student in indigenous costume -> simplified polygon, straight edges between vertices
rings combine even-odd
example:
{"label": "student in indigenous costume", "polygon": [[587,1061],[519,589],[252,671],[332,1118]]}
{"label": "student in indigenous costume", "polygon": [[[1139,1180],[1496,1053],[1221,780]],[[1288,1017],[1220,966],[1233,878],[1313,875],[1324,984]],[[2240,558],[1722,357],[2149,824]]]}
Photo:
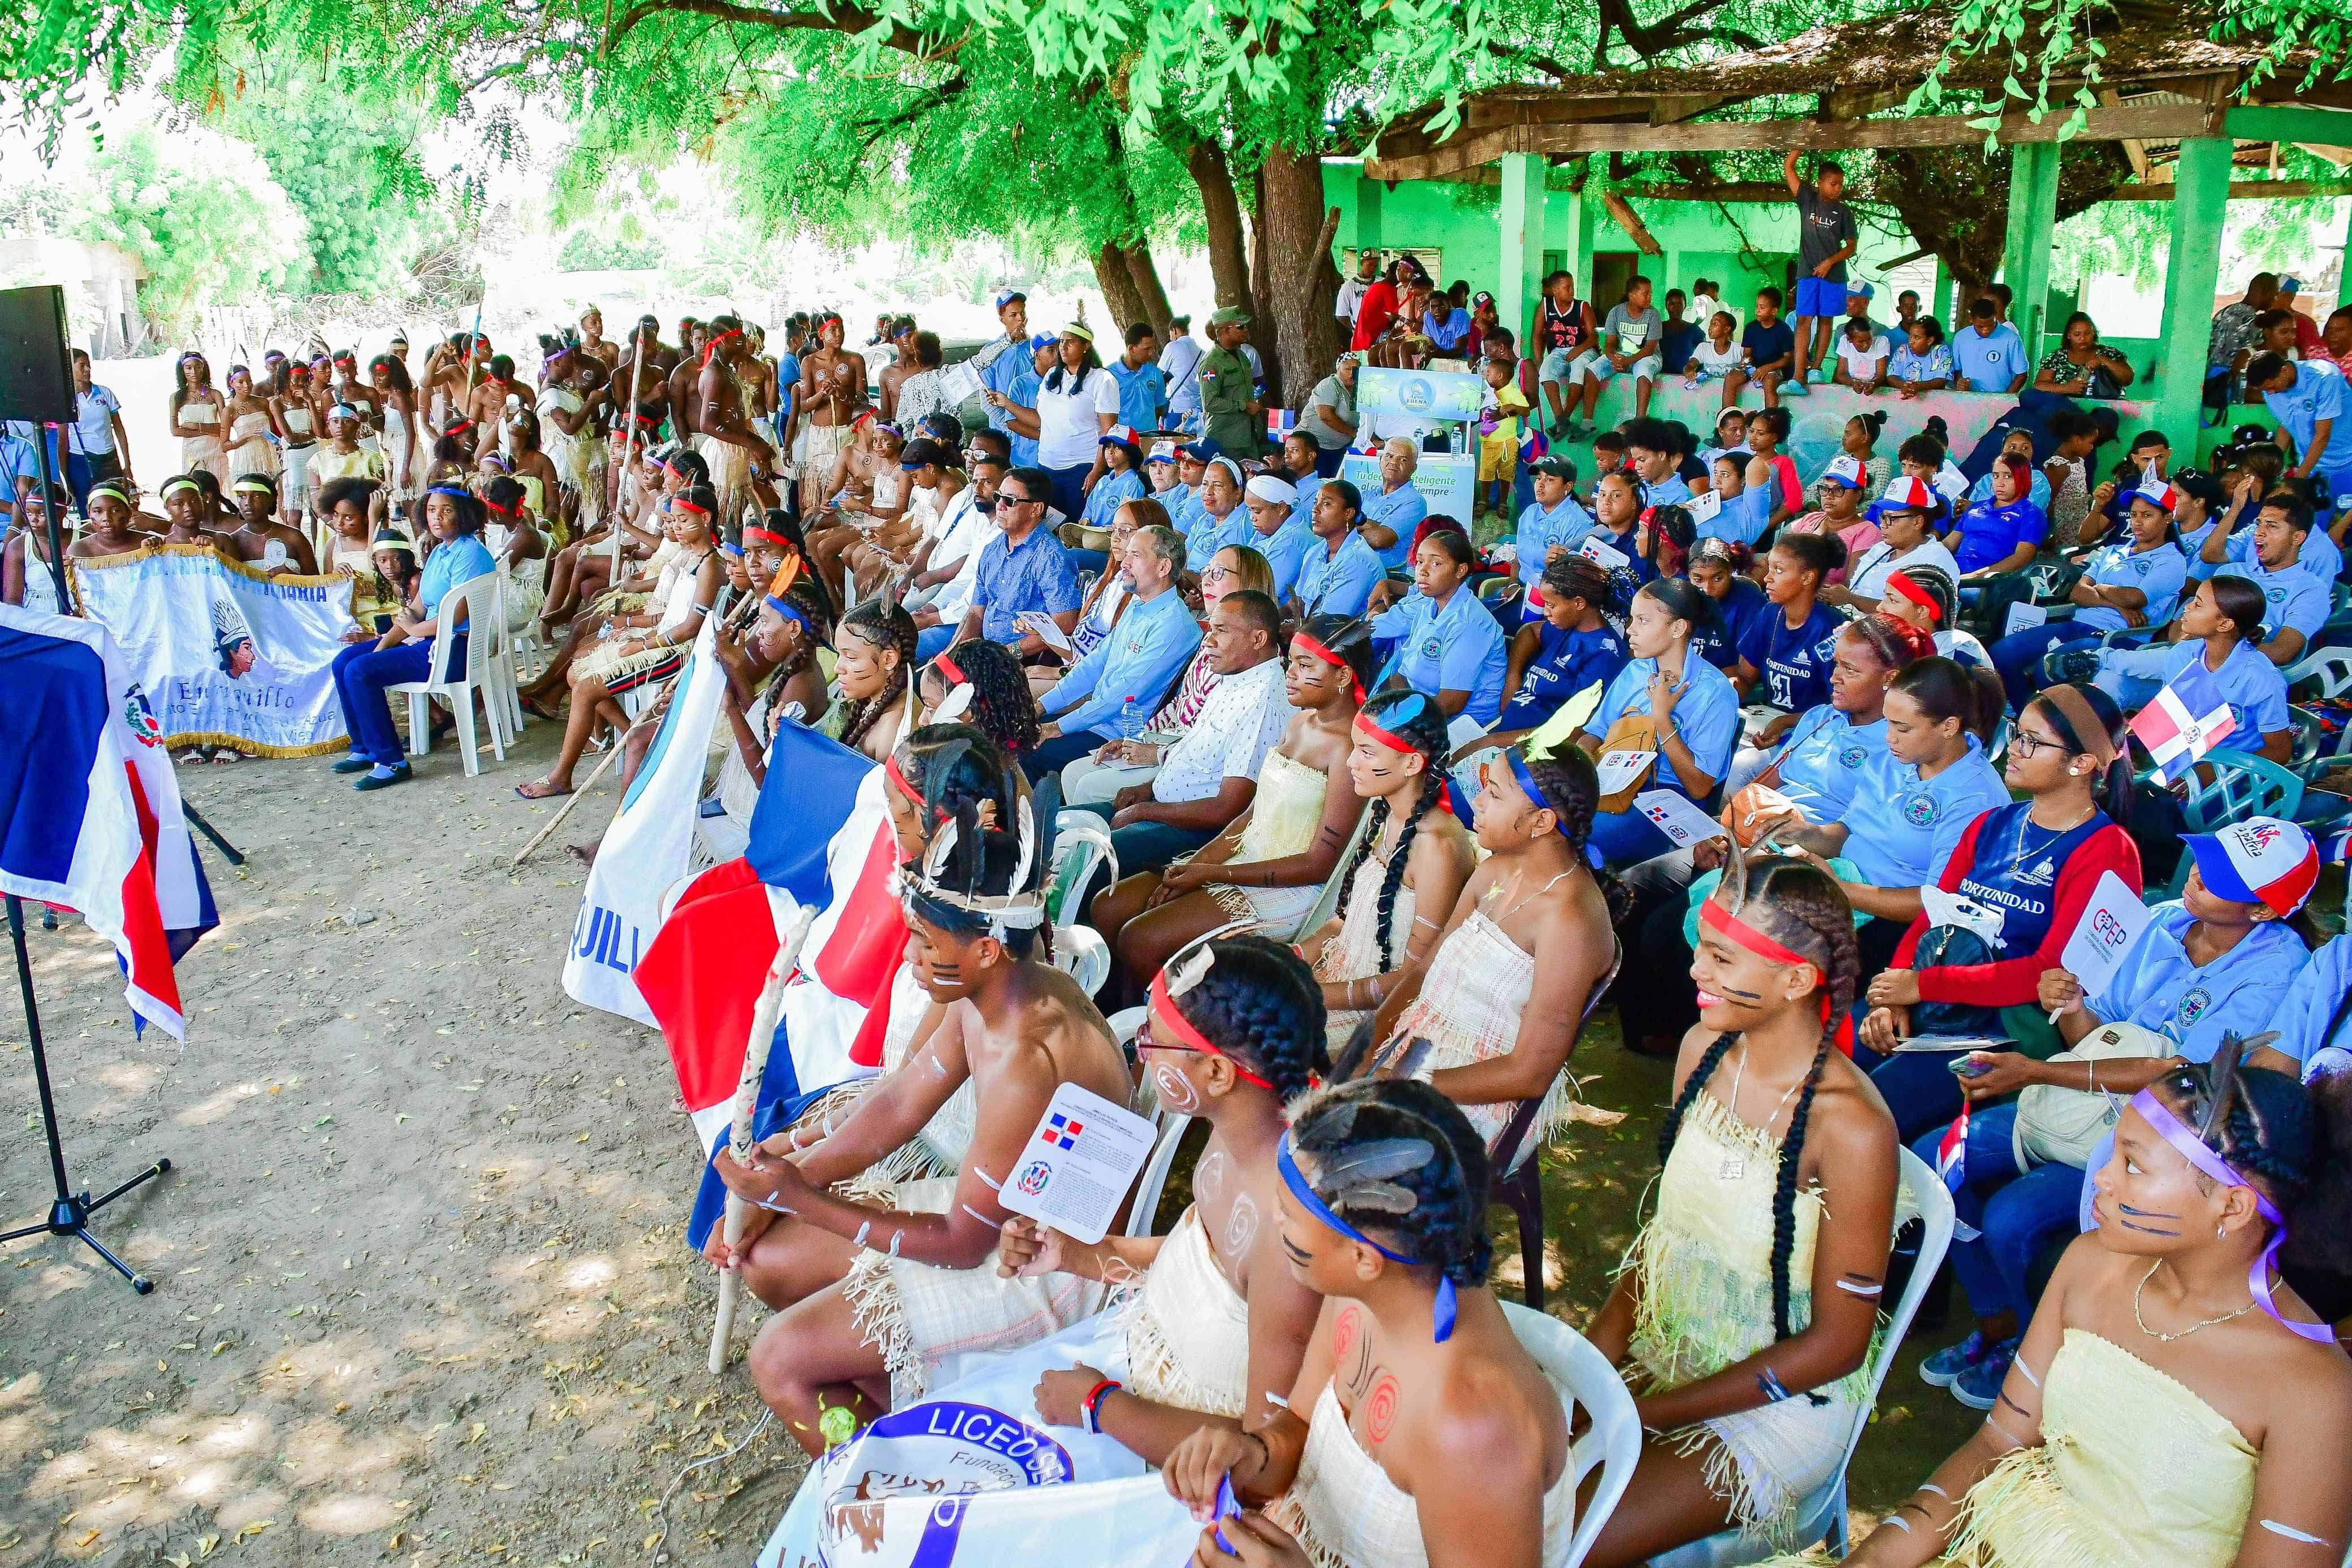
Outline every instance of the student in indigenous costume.
{"label": "student in indigenous costume", "polygon": [[1623,1369],[1647,1436],[1633,1479],[1587,1561],[1623,1566],[1737,1524],[1789,1544],[1806,1500],[1837,1473],[1862,1399],[1896,1215],[1897,1143],[1893,1121],[1864,1077],[1833,1045],[1853,1008],[1860,969],[1851,910],[1831,877],[1799,860],[1774,858],[1754,868],[1735,847],[1717,891],[1702,905],[1698,950],[1690,974],[1699,988],[1700,1021],[1683,1041],[1675,1103],[1661,1133],[1657,1207],[1636,1239],[1613,1293],[1589,1332],[1590,1341]]}
{"label": "student in indigenous costume", "polygon": [[[795,1152],[791,1133],[765,1139],[746,1166],[721,1152],[716,1168],[730,1191],[761,1206],[759,1228],[731,1248],[717,1242],[718,1261],[740,1259],[748,1287],[780,1313],[760,1331],[748,1364],[762,1396],[812,1453],[824,1446],[818,1421],[824,1408],[848,1406],[859,1421],[921,1396],[948,1358],[971,1351],[1018,1348],[1068,1326],[1098,1303],[1093,1286],[1074,1277],[1010,1278],[995,1263],[1005,1212],[996,1197],[1056,1088],[1071,1082],[1124,1105],[1134,1091],[1124,1056],[1093,1003],[1046,959],[1041,875],[1047,857],[1018,766],[976,731],[924,731],[942,745],[919,809],[939,821],[922,858],[900,873],[915,977],[942,1010],[937,1026],[907,1068],[862,1102],[825,1139]],[[975,1134],[954,1177],[882,1185],[870,1202],[836,1188],[911,1138],[969,1079],[975,1090]]]}
{"label": "student in indigenous costume", "polygon": [[[1424,1083],[1375,1079],[1341,1084],[1307,1099],[1277,1152],[1282,1243],[1292,1273],[1327,1299],[1299,1375],[1283,1406],[1248,1430],[1206,1425],[1180,1445],[1162,1469],[1169,1492],[1207,1519],[1225,1482],[1248,1511],[1220,1523],[1253,1563],[1307,1563],[1318,1568],[1423,1568],[1432,1561],[1528,1568],[1561,1562],[1574,1524],[1576,1476],[1569,1461],[1569,1398],[1522,1346],[1486,1281],[1492,1252],[1485,1229],[1489,1181],[1484,1147],[1458,1107]],[[1236,1559],[1217,1546],[1214,1526],[1203,1531],[1193,1563],[1221,1568]]]}
{"label": "student in indigenous costume", "polygon": [[482,491],[488,517],[482,538],[499,564],[507,630],[519,633],[537,622],[544,604],[547,540],[536,517],[537,505],[530,500],[523,480],[500,476],[488,481]]}
{"label": "student in indigenous costume", "polygon": [[[1844,1560],[1862,1568],[1916,1568],[1937,1561],[2003,1568],[2336,1568],[2352,1534],[2352,1472],[2343,1462],[2343,1433],[2352,1429],[2352,1367],[2328,1322],[2352,1313],[2346,1276],[2346,1149],[2352,1126],[2352,1077],[2323,1078],[2306,1088],[2288,1073],[2241,1064],[2242,1045],[2232,1038],[2210,1062],[2178,1065],[2130,1099],[2116,1125],[2115,1153],[2095,1175],[2096,1229],[2073,1242],[2058,1266],[1983,1427]],[[2290,1228],[2300,1243],[2323,1235],[2332,1301],[2273,1268]]]}
{"label": "student in indigenous costume", "polygon": [[1377,1069],[1423,1077],[1460,1105],[1491,1151],[1522,1100],[1543,1099],[1532,1136],[1539,1143],[1568,1113],[1571,1094],[1563,1069],[1591,1001],[1610,973],[1614,947],[1610,908],[1585,853],[1598,789],[1593,763],[1571,745],[1532,758],[1525,746],[1505,749],[1481,766],[1482,785],[1469,812],[1477,843],[1487,853],[1457,898],[1433,956],[1387,993],[1371,1027]]}
{"label": "student in indigenous costume", "polygon": [[918,634],[911,616],[893,601],[869,601],[846,613],[839,622],[835,679],[848,704],[838,737],[844,744],[878,761],[887,760],[914,720],[913,678]]}
{"label": "student in indigenous costume", "polygon": [[1322,1302],[1287,1267],[1276,1218],[1282,1185],[1276,1156],[1287,1125],[1284,1108],[1327,1068],[1321,1004],[1303,963],[1279,944],[1246,935],[1195,946],[1169,971],[1155,975],[1137,1046],[1162,1108],[1204,1118],[1213,1129],[1192,1174],[1193,1199],[1165,1237],[1109,1237],[1089,1248],[1025,1218],[1008,1220],[1002,1247],[1003,1264],[1027,1277],[1059,1271],[1131,1290],[1124,1301],[1126,1365],[1114,1375],[1085,1364],[1047,1372],[1037,1386],[1037,1410],[1046,1424],[1103,1431],[1155,1466],[1205,1424],[1238,1432],[1264,1428],[1283,1408],[1278,1392],[1295,1385]]}
{"label": "student in indigenous costume", "polygon": [[1426,963],[1444,926],[1424,912],[1451,911],[1475,862],[1475,846],[1466,828],[1444,805],[1448,727],[1444,711],[1414,692],[1377,695],[1365,703],[1353,723],[1347,768],[1354,792],[1370,803],[1370,821],[1344,875],[1340,910],[1305,946],[1323,992],[1333,1050],[1342,1046],[1384,1000]]}
{"label": "student in indigenous costume", "polygon": [[1283,941],[1315,905],[1364,809],[1343,766],[1353,747],[1353,727],[1372,660],[1369,628],[1359,619],[1317,615],[1295,632],[1286,670],[1286,695],[1297,713],[1263,764],[1252,805],[1210,844],[1158,873],[1147,873],[1121,883],[1098,912],[1098,923],[1128,972],[1140,983],[1157,972],[1177,950],[1215,928],[1245,920]]}

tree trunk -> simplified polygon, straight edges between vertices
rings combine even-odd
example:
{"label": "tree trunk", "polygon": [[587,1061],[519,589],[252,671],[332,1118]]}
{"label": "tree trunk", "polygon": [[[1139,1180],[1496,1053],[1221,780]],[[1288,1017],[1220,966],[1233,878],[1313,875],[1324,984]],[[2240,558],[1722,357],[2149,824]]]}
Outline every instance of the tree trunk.
{"label": "tree trunk", "polygon": [[1219,307],[1248,304],[1251,298],[1249,270],[1240,205],[1231,171],[1221,146],[1212,140],[1196,141],[1188,151],[1186,162],[1201,194],[1216,301]]}
{"label": "tree trunk", "polygon": [[1284,383],[1277,328],[1280,311],[1273,291],[1274,267],[1270,257],[1265,214],[1267,203],[1265,170],[1254,173],[1250,234],[1251,340],[1258,349],[1265,368],[1265,395],[1269,402],[1279,402]]}
{"label": "tree trunk", "polygon": [[1147,319],[1146,302],[1138,288],[1126,249],[1108,240],[1099,248],[1094,259],[1094,268],[1108,318],[1097,327],[1097,350],[1107,361],[1123,350],[1127,329],[1136,321]]}
{"label": "tree trunk", "polygon": [[1172,311],[1148,239],[1139,239],[1138,243],[1124,249],[1124,259],[1140,303],[1141,314],[1136,319],[1149,321],[1161,342],[1165,343],[1169,339]]}
{"label": "tree trunk", "polygon": [[[1339,280],[1329,252],[1329,227],[1318,152],[1272,148],[1259,173],[1256,227],[1263,239],[1268,276],[1261,285],[1267,300],[1257,341],[1267,361],[1269,401],[1295,406],[1328,369],[1342,344],[1340,326],[1333,312]],[[1270,319],[1270,334],[1262,324]]]}
{"label": "tree trunk", "polygon": [[[1891,204],[1920,246],[1941,259],[1958,280],[1962,306],[1992,282],[2004,256],[2011,168],[2006,156],[1987,160],[1974,146],[1960,148],[1883,150],[1877,154],[1871,196]],[[2069,143],[2062,153],[2057,210],[2061,221],[2090,208],[2130,171],[2124,154],[2115,143]]]}

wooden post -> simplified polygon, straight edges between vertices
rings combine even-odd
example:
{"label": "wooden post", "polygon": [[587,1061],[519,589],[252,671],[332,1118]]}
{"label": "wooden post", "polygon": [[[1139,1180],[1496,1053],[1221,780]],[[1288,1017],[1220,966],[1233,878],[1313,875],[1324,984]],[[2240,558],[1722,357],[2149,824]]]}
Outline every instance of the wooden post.
{"label": "wooden post", "polygon": [[[1511,152],[1501,159],[1502,183],[1499,207],[1500,252],[1496,290],[1499,319],[1517,333],[1525,334],[1538,308],[1545,246],[1546,163],[1538,155]],[[1524,335],[1519,340],[1524,352],[1534,341]]]}
{"label": "wooden post", "polygon": [[2054,142],[2020,142],[2011,147],[2011,178],[2002,271],[2004,279],[2014,292],[2011,319],[2024,343],[2029,363],[2037,363],[2044,352],[2051,258],[2056,219],[2059,145]]}
{"label": "wooden post", "polygon": [[2167,263],[2161,339],[2163,344],[2156,422],[2182,463],[2197,460],[2207,350],[2217,287],[2233,145],[2229,137],[2200,137],[2181,141],[2176,172],[2177,193]]}

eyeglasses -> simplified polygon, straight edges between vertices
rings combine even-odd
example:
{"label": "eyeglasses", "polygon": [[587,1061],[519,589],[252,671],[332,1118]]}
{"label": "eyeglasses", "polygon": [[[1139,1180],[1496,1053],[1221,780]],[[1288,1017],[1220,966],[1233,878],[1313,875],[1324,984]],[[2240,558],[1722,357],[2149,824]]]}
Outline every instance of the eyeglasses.
{"label": "eyeglasses", "polygon": [[1234,569],[1213,565],[1202,570],[1200,575],[1201,580],[1219,580],[1237,576],[1238,572]]}
{"label": "eyeglasses", "polygon": [[1180,1040],[1161,1040],[1157,1038],[1149,1009],[1139,1025],[1134,1042],[1139,1052],[1148,1051],[1210,1056],[1225,1060],[1243,1081],[1270,1090],[1274,1087],[1267,1079],[1247,1068],[1227,1052],[1212,1049],[1208,1050]]}
{"label": "eyeglasses", "polygon": [[2056,750],[2065,755],[2067,749],[2058,739],[2042,737],[2019,727],[2012,729],[2011,744],[2016,754],[2024,758],[2031,758],[2045,750]]}

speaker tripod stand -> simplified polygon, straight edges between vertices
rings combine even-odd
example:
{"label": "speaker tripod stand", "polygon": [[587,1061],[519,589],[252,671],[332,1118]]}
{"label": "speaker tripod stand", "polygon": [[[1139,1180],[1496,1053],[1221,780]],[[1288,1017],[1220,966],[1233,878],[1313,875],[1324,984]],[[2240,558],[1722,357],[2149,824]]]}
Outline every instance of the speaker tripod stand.
{"label": "speaker tripod stand", "polygon": [[40,1107],[54,1184],[54,1200],[44,1220],[0,1234],[0,1243],[38,1234],[77,1237],[126,1279],[139,1295],[152,1293],[154,1281],[132,1270],[89,1229],[89,1216],[143,1184],[172,1170],[170,1159],[162,1159],[99,1197],[71,1190],[63,1153],[31,973],[21,901],[13,894],[5,897],[6,920],[13,946],[37,1079]]}

